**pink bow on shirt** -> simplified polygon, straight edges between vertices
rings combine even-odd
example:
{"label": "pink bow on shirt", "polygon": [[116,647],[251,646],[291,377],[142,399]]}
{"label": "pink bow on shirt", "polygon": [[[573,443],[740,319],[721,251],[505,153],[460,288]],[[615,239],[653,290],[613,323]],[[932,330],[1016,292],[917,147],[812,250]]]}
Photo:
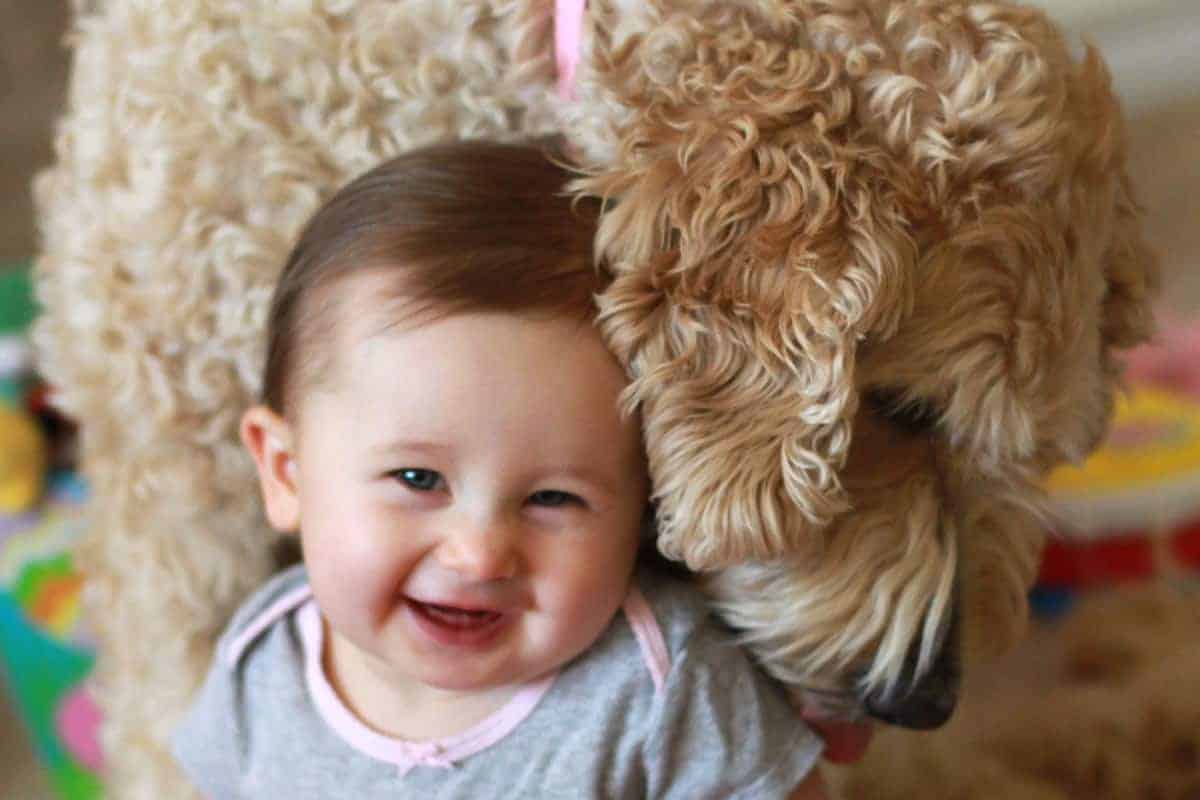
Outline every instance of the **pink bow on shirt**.
{"label": "pink bow on shirt", "polygon": [[416,764],[445,768],[454,767],[454,762],[445,756],[443,747],[439,743],[429,742],[416,742],[407,744],[404,749],[407,756]]}
{"label": "pink bow on shirt", "polygon": [[565,101],[574,97],[574,76],[580,54],[582,22],[587,0],[555,0],[555,41],[559,94]]}

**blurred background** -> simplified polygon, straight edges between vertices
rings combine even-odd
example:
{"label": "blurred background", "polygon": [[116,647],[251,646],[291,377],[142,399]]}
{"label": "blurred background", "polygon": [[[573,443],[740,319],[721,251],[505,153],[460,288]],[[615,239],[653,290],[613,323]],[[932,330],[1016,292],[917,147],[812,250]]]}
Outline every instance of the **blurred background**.
{"label": "blurred background", "polygon": [[[1147,232],[1162,254],[1166,275],[1165,307],[1186,320],[1200,313],[1200,6],[1197,0],[1043,0],[1042,5],[1070,31],[1091,37],[1105,54],[1132,125],[1132,173],[1148,215]],[[67,20],[67,0],[0,0],[0,209],[0,281],[36,254],[38,244],[28,188],[33,174],[51,160],[54,122],[63,101],[68,65],[63,43]],[[0,691],[0,797],[21,800],[49,797],[51,781],[37,767],[28,724],[13,709],[12,692]],[[0,682],[5,681],[4,662],[0,660]],[[0,634],[5,623],[0,606]],[[5,532],[0,527],[0,552]],[[0,582],[4,564],[0,557]]]}
{"label": "blurred background", "polygon": [[[54,120],[62,108],[69,62],[63,42],[68,18],[68,0],[0,0],[0,210],[0,270],[11,271],[34,254],[37,242],[29,186],[34,172],[51,160]],[[0,796],[6,800],[40,800],[51,797],[49,781],[35,760],[30,727],[15,712],[11,676],[6,674],[4,661],[0,661],[0,684],[9,684],[0,688]],[[0,630],[9,622],[0,608]],[[0,530],[0,549],[5,540]]]}

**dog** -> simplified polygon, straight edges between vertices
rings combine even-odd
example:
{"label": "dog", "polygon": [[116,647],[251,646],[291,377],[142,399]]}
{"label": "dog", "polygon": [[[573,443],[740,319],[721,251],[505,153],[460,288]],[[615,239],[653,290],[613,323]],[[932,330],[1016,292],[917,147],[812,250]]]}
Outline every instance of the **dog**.
{"label": "dog", "polygon": [[1010,5],[948,2],[655,2],[595,2],[567,123],[587,174],[575,189],[608,200],[596,247],[617,278],[600,300],[602,329],[633,377],[627,400],[642,411],[659,515],[660,548],[701,574],[727,621],[741,631],[767,668],[811,704],[921,729],[943,723],[953,708],[963,639],[1003,646],[1020,632],[1042,541],[1039,481],[1049,468],[1085,457],[1102,439],[1119,376],[1113,350],[1139,342],[1150,332],[1147,298],[1158,281],[1155,258],[1143,239],[1126,170],[1122,120],[1100,57],[1090,48],[1078,63],[1053,25],[1036,10]]}

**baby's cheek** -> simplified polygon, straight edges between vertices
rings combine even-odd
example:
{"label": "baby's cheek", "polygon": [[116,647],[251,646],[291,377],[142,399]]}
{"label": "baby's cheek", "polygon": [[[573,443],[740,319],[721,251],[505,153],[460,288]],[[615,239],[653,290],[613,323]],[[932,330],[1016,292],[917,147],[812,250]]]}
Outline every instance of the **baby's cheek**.
{"label": "baby's cheek", "polygon": [[399,586],[401,580],[396,571],[396,559],[390,557],[386,547],[368,542],[347,542],[343,545],[327,542],[306,552],[306,561],[312,585],[322,608],[331,618],[336,616],[346,624],[361,628],[378,628],[392,611],[401,593]]}
{"label": "baby's cheek", "polygon": [[554,627],[556,640],[554,645],[566,655],[565,660],[572,658],[595,642],[602,635],[618,612],[627,592],[628,580],[613,574],[601,574],[599,569],[589,575],[562,587]]}

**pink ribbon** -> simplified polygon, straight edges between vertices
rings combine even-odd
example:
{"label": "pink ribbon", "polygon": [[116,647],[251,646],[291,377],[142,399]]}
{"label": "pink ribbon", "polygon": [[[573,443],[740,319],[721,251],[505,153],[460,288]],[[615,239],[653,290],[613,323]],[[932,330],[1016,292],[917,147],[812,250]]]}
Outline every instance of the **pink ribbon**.
{"label": "pink ribbon", "polygon": [[580,56],[583,17],[587,0],[555,0],[555,44],[559,94],[566,101],[574,98],[574,77]]}
{"label": "pink ribbon", "polygon": [[[433,742],[408,742],[404,748],[405,754],[416,764],[444,768],[453,768],[455,763],[444,755],[444,750],[440,744]],[[402,774],[409,770],[405,769]]]}

